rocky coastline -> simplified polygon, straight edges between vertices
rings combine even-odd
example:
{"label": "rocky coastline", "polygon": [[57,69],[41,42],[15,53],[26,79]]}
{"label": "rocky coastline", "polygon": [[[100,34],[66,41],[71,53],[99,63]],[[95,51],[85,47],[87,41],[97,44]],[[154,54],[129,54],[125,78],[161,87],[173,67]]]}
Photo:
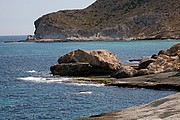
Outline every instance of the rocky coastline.
{"label": "rocky coastline", "polygon": [[[107,39],[64,39],[66,40],[60,39],[38,39],[34,38],[32,39],[21,40],[13,41],[6,41],[3,43],[7,43],[22,42],[30,42],[41,43],[45,43],[60,42],[102,42],[100,41],[105,42],[120,41],[127,41],[142,40],[147,40],[145,41],[152,40],[180,40],[180,38],[170,38],[172,39],[166,38],[162,38],[164,39],[160,38],[159,39],[157,38],[150,38],[136,39],[132,38],[120,39],[112,39],[114,38],[109,39],[105,40]],[[29,36],[28,34],[27,38]]]}
{"label": "rocky coastline", "polygon": [[114,78],[127,78],[140,76],[147,75],[170,72],[179,72],[180,70],[180,43],[174,45],[170,48],[166,50],[162,50],[157,54],[152,55],[150,58],[145,58],[141,60],[139,60],[139,64],[135,65],[125,65],[121,64],[120,60],[118,60],[117,56],[109,51],[105,50],[84,50],[78,49],[70,52],[58,58],[58,64],[52,65],[50,69],[53,75],[68,76],[84,76],[82,75],[89,76],[106,75],[111,77]]}
{"label": "rocky coastline", "polygon": [[[62,56],[58,60],[58,64],[52,65],[50,69],[53,75],[68,76],[75,76],[73,79],[76,81],[86,81],[93,82],[102,83],[106,85],[122,87],[139,88],[143,88],[159,90],[174,90],[178,92],[180,91],[180,42],[179,44],[174,45],[170,48],[166,50],[162,50],[156,55],[152,55],[152,57],[139,60],[139,64],[134,65],[134,64],[125,65],[120,62],[114,54],[109,51],[105,50],[94,50],[90,51],[84,50],[80,50],[80,49],[72,51]],[[90,117],[86,119],[94,120],[99,119],[106,120],[127,119],[127,120],[142,119],[142,120],[149,119],[162,119],[169,120],[171,119],[178,120],[180,115],[180,105],[179,107],[180,102],[179,93],[171,96],[166,97],[143,106],[138,107],[134,107],[123,110],[105,114]],[[160,112],[153,113],[158,110]],[[169,105],[171,107],[168,109],[167,109]],[[149,112],[151,114],[146,114]],[[130,114],[133,113],[133,116]]]}

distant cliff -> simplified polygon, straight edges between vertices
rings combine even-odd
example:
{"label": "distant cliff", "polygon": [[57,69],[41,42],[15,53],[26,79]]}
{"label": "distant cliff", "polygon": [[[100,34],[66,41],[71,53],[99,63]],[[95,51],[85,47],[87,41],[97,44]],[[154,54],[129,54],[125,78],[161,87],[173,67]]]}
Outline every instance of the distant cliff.
{"label": "distant cliff", "polygon": [[97,39],[108,40],[137,39],[180,39],[180,0],[98,0],[88,7],[84,9],[80,10],[68,10],[60,11],[48,14],[41,17],[35,21],[35,37],[38,39],[60,39],[64,40],[68,39],[75,40],[99,40]]}

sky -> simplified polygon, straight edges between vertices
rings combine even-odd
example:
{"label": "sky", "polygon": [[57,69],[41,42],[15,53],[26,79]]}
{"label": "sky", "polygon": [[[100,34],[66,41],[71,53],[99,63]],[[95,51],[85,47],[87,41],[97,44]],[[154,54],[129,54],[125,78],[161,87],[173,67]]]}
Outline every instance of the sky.
{"label": "sky", "polygon": [[0,0],[0,35],[33,35],[34,33],[35,28],[34,25],[34,21],[43,15],[47,14],[48,13],[55,12],[60,10],[73,9],[80,9],[85,8],[97,0]]}

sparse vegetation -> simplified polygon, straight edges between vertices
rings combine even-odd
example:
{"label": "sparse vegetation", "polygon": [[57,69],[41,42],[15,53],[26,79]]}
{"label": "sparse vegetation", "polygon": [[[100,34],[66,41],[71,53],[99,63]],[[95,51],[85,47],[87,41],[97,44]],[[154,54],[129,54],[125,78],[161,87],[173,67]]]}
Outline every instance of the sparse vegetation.
{"label": "sparse vegetation", "polygon": [[114,78],[102,77],[78,77],[80,78],[76,77],[78,78],[73,78],[73,80],[82,81],[92,82],[97,83],[108,85],[112,84],[112,79]]}
{"label": "sparse vegetation", "polygon": [[[167,31],[180,31],[180,25],[179,27],[180,21],[179,7],[180,1],[178,0],[170,0],[172,1],[164,0],[110,0],[112,1],[106,0],[97,0],[95,3],[85,9],[81,10],[70,10],[60,11],[53,13],[45,15],[37,20],[35,23],[36,29],[35,33],[37,37],[40,36],[45,36],[42,31],[42,28],[46,28],[44,30],[46,34],[50,34],[53,32],[50,32],[48,26],[55,26],[59,31],[64,33],[66,37],[67,36],[71,36],[71,37],[75,36],[77,31],[81,30],[82,31],[91,31],[95,36],[95,34],[103,32],[103,30],[108,29],[116,28],[116,26],[126,26],[126,30],[121,29],[117,29],[119,34],[119,38],[127,37],[128,38],[135,37],[133,38],[138,38],[139,33],[143,33],[144,37],[148,36],[152,36],[152,37],[160,32]],[[180,33],[176,32],[173,32],[172,36],[180,36]],[[109,37],[113,37],[113,34]],[[84,35],[83,37],[88,37]],[[117,35],[117,32],[114,34]]]}

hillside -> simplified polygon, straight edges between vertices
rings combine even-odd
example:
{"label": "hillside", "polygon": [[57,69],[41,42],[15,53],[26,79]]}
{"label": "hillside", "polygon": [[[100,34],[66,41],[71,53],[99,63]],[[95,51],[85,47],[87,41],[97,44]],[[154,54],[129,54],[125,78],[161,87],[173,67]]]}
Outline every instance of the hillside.
{"label": "hillside", "polygon": [[168,38],[175,39],[180,39],[180,0],[170,0],[172,1],[166,0],[98,0],[88,7],[84,9],[78,10],[68,10],[60,11],[48,14],[41,17],[35,21],[35,35],[37,39],[60,39],[64,40],[69,39],[87,40],[108,39],[106,40],[115,39],[119,40],[126,39],[170,39]]}

